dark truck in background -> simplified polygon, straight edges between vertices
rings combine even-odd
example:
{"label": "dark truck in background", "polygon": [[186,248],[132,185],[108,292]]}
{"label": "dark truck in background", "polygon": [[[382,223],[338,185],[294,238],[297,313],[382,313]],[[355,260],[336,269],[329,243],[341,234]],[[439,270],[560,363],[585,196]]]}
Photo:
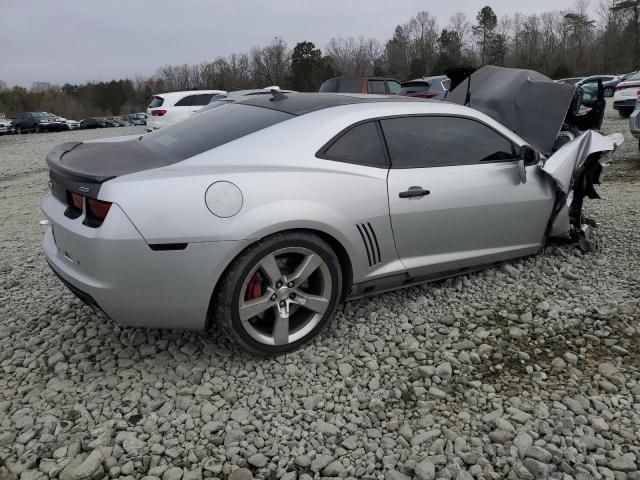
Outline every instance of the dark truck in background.
{"label": "dark truck in background", "polygon": [[12,121],[15,132],[19,134],[23,133],[32,132],[36,133],[54,131],[60,131],[67,128],[66,124],[59,117],[47,112],[25,112],[12,119]]}

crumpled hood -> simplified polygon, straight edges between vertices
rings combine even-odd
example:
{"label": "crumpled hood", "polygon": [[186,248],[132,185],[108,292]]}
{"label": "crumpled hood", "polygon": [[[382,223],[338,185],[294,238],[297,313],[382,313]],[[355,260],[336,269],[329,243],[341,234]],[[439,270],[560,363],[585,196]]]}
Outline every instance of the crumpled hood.
{"label": "crumpled hood", "polygon": [[[557,83],[538,72],[530,70],[485,66],[474,72],[470,78],[470,107],[482,112],[509,128],[529,143],[533,148],[546,155],[552,152],[555,140],[560,132],[575,93],[576,86]],[[455,88],[447,97],[447,101],[461,105],[465,104],[469,82],[468,78]]]}

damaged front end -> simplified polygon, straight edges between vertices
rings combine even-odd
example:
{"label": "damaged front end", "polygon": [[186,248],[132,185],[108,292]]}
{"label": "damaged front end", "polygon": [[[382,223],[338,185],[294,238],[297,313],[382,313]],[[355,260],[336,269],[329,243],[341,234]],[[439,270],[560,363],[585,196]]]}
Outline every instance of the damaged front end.
{"label": "damaged front end", "polygon": [[594,186],[600,184],[603,168],[616,148],[625,141],[622,134],[602,135],[596,131],[600,129],[603,121],[606,104],[602,82],[589,86],[589,102],[584,102],[586,90],[578,86],[557,83],[536,71],[486,66],[474,72],[451,92],[447,99],[451,102],[469,106],[493,118],[517,134],[542,155],[541,169],[553,182],[557,193],[556,200],[546,233],[546,237],[575,243],[582,249],[592,248],[594,241],[593,231],[596,222],[583,216],[583,205],[585,197],[593,199],[600,198]]}
{"label": "damaged front end", "polygon": [[[556,202],[547,231],[547,237],[576,243],[582,250],[587,250],[593,247],[595,243],[593,232],[596,222],[585,217],[583,213],[584,198],[597,199],[601,198],[595,189],[595,185],[600,185],[603,171],[616,148],[623,143],[624,138],[622,134],[616,133],[606,137],[592,130],[588,130],[567,142],[545,161],[541,170],[552,178],[557,192]],[[574,135],[564,131],[563,135]]]}

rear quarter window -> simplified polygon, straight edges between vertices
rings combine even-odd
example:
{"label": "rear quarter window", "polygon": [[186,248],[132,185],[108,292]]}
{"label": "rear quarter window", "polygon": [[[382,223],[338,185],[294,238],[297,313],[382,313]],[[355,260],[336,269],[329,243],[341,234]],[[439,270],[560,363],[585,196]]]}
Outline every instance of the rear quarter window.
{"label": "rear quarter window", "polygon": [[164,100],[162,97],[158,96],[154,96],[151,101],[149,105],[149,108],[156,108],[162,106],[164,102]]}
{"label": "rear quarter window", "polygon": [[387,163],[376,121],[360,124],[352,127],[340,136],[321,152],[317,156],[321,158],[349,163],[353,163],[378,167],[386,167]]}
{"label": "rear quarter window", "polygon": [[191,106],[193,101],[197,96],[198,95],[188,95],[177,101],[177,102],[173,105],[177,107],[182,106]]}
{"label": "rear quarter window", "polygon": [[231,104],[204,112],[177,123],[145,135],[140,140],[143,146],[167,159],[172,163],[178,162],[276,124],[295,117],[291,114],[275,110],[247,105]]}

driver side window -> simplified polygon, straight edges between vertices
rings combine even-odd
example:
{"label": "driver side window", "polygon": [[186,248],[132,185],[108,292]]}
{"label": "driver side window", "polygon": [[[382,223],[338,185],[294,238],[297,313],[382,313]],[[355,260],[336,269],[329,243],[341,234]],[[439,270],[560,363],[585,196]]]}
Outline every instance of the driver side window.
{"label": "driver side window", "polygon": [[466,165],[512,161],[518,159],[517,150],[512,142],[491,128],[478,121],[467,118],[448,116],[410,116],[400,118],[382,119],[381,123],[391,159],[392,168],[421,168]]}

